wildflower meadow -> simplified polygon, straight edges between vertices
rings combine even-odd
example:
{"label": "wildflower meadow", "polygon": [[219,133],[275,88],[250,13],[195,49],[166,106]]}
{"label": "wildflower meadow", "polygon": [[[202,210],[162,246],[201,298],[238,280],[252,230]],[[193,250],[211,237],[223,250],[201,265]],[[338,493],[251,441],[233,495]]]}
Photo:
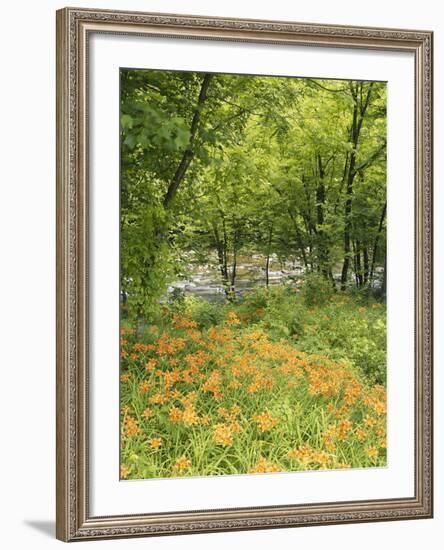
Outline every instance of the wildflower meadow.
{"label": "wildflower meadow", "polygon": [[[321,306],[307,308],[300,293],[280,290],[254,294],[240,306],[214,307],[192,299],[177,308],[165,307],[158,323],[147,326],[139,339],[133,326],[123,323],[121,333],[121,477],[125,479],[161,477],[251,473],[381,466],[386,463],[386,394],[382,370],[375,379],[366,375],[384,363],[385,309],[378,301],[357,306],[356,300],[347,296],[332,296]],[[285,313],[279,319],[274,312],[279,303],[287,310],[296,311],[303,331],[288,334]]]}

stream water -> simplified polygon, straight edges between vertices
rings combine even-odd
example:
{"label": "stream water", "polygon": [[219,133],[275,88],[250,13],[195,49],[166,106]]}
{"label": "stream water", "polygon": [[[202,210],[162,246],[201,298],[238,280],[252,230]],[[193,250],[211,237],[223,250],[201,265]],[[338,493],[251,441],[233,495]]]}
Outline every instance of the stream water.
{"label": "stream water", "polygon": [[[200,297],[210,302],[224,302],[225,294],[218,265],[215,257],[209,256],[208,263],[197,265],[189,263],[186,277],[179,279],[168,286],[168,293],[172,293],[176,289],[180,289],[187,295],[192,295]],[[235,288],[236,298],[241,299],[249,291],[266,284],[266,258],[258,253],[250,256],[242,256],[238,258],[236,270]],[[297,282],[302,276],[304,269],[302,265],[296,262],[280,262],[274,254],[270,259],[269,272],[269,284],[274,285],[289,281]]]}

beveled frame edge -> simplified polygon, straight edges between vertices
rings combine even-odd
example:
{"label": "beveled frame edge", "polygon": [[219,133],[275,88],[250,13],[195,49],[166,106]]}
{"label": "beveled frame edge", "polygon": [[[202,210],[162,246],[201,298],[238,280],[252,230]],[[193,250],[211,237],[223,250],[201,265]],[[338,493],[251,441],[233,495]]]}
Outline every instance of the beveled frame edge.
{"label": "beveled frame edge", "polygon": [[[63,541],[140,536],[178,534],[376,521],[428,518],[433,516],[432,413],[432,163],[432,32],[286,22],[70,8],[57,10],[57,155],[56,168],[57,190],[57,284],[56,466],[56,537]],[[415,396],[415,497],[411,498],[290,506],[150,514],[132,516],[90,517],[88,513],[87,469],[87,282],[86,259],[87,248],[86,151],[86,43],[88,32],[100,32],[157,35],[191,38],[305,44],[320,46],[365,48],[409,51],[415,54],[416,79],[415,92],[416,147],[415,156],[415,307],[416,311]]]}

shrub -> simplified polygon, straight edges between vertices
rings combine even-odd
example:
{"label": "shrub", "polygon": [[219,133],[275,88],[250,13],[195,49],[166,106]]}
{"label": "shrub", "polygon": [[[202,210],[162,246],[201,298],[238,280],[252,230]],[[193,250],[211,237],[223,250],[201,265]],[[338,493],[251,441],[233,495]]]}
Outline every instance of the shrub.
{"label": "shrub", "polygon": [[219,324],[224,319],[226,311],[226,307],[219,304],[213,304],[199,297],[191,296],[187,296],[184,300],[184,310],[188,316],[192,317],[198,324],[201,329],[210,327]]}
{"label": "shrub", "polygon": [[265,287],[260,287],[247,293],[244,299],[238,308],[239,315],[244,320],[252,324],[259,322],[263,317],[268,305],[270,297],[269,289]]}
{"label": "shrub", "polygon": [[317,273],[307,273],[304,278],[301,293],[306,305],[310,307],[323,305],[330,300],[334,292],[334,290],[331,282],[322,275]]}
{"label": "shrub", "polygon": [[297,337],[303,333],[306,320],[307,311],[300,297],[295,293],[294,289],[286,288],[278,288],[271,294],[266,314],[264,317],[264,323],[268,329],[275,338]]}

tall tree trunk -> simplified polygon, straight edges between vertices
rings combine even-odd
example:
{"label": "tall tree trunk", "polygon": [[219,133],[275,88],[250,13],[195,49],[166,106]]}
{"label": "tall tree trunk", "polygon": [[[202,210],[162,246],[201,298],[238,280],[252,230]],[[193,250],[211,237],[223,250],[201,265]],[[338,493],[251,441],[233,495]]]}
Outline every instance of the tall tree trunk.
{"label": "tall tree trunk", "polygon": [[373,247],[372,256],[372,262],[370,271],[369,284],[372,285],[373,281],[377,254],[379,241],[381,235],[386,214],[387,206],[387,201],[385,201],[381,214],[377,232],[374,243]]}
{"label": "tall tree trunk", "polygon": [[328,278],[329,268],[329,252],[326,240],[326,235],[323,227],[324,221],[325,188],[324,178],[325,176],[325,170],[323,164],[321,155],[317,152],[318,178],[318,184],[316,190],[316,200],[317,222],[317,226],[316,230],[317,232],[319,252],[319,264],[320,270],[325,277]]}
{"label": "tall tree trunk", "polygon": [[307,178],[304,173],[301,178],[302,183],[305,195],[307,208],[305,210],[301,210],[300,213],[304,221],[304,223],[308,237],[308,264],[312,273],[315,267],[314,263],[313,254],[313,236],[316,232],[315,222],[313,218],[311,206],[312,197],[310,188],[307,184]]}
{"label": "tall tree trunk", "polygon": [[[344,257],[341,275],[341,290],[345,290],[347,283],[350,258],[350,245],[351,223],[352,194],[353,192],[353,178],[349,178],[347,183],[345,207],[344,211],[345,215],[345,223],[343,241],[344,245]],[[350,166],[354,165],[354,156],[352,153],[350,161]]]}
{"label": "tall tree trunk", "polygon": [[224,212],[220,208],[220,213],[222,221],[223,237],[223,248],[222,246],[223,253],[223,257],[225,273],[224,286],[225,293],[227,298],[230,299],[230,280],[228,268],[228,237],[227,233],[225,216]]}
{"label": "tall tree trunk", "polygon": [[223,287],[225,292],[229,285],[227,259],[226,251],[224,249],[224,244],[220,237],[219,232],[217,226],[215,222],[212,223],[213,231],[214,241],[217,253],[219,268],[221,275]]}
{"label": "tall tree trunk", "polygon": [[363,260],[364,270],[363,281],[364,285],[367,285],[369,278],[369,259],[367,243],[363,243]]}
{"label": "tall tree trunk", "polygon": [[352,121],[350,132],[350,142],[353,147],[349,157],[348,169],[344,174],[346,177],[346,197],[344,209],[344,236],[343,240],[344,246],[344,257],[341,278],[341,289],[345,290],[347,283],[350,260],[350,241],[352,226],[352,219],[351,215],[352,207],[353,185],[354,178],[356,174],[356,158],[357,150],[361,129],[370,100],[373,83],[369,84],[368,90],[365,99],[363,96],[363,82],[356,83],[356,87],[350,82],[350,90],[354,103]]}
{"label": "tall tree trunk", "polygon": [[228,300],[232,302],[235,300],[235,283],[237,272],[237,257],[238,237],[238,233],[236,229],[233,238],[233,258],[231,270],[230,286],[229,291],[227,295]]}
{"label": "tall tree trunk", "polygon": [[359,286],[358,282],[357,273],[357,262],[356,249],[356,245],[355,241],[352,241],[352,250],[353,266],[353,270],[355,278],[355,283],[357,287]]}
{"label": "tall tree trunk", "polygon": [[201,115],[202,108],[205,101],[206,101],[208,88],[213,75],[206,73],[203,78],[197,103],[194,112],[191,123],[189,140],[180,162],[164,196],[163,203],[164,207],[168,208],[186,174],[194,155],[194,147],[196,135]]}
{"label": "tall tree trunk", "polygon": [[386,298],[387,282],[387,257],[386,254],[384,260],[383,277],[381,289],[381,294],[384,299]]}
{"label": "tall tree trunk", "polygon": [[269,228],[268,236],[267,249],[266,255],[265,276],[266,286],[268,289],[269,283],[269,268],[270,258],[271,248],[272,238],[273,228],[272,224]]}
{"label": "tall tree trunk", "polygon": [[302,237],[301,231],[299,227],[296,219],[293,213],[289,207],[288,211],[294,227],[296,240],[297,243],[303,260],[304,266],[307,271],[308,267],[308,263],[307,256],[305,248]]}
{"label": "tall tree trunk", "polygon": [[363,284],[363,279],[361,261],[361,244],[359,240],[357,240],[356,243],[356,275],[358,287],[361,287]]}

